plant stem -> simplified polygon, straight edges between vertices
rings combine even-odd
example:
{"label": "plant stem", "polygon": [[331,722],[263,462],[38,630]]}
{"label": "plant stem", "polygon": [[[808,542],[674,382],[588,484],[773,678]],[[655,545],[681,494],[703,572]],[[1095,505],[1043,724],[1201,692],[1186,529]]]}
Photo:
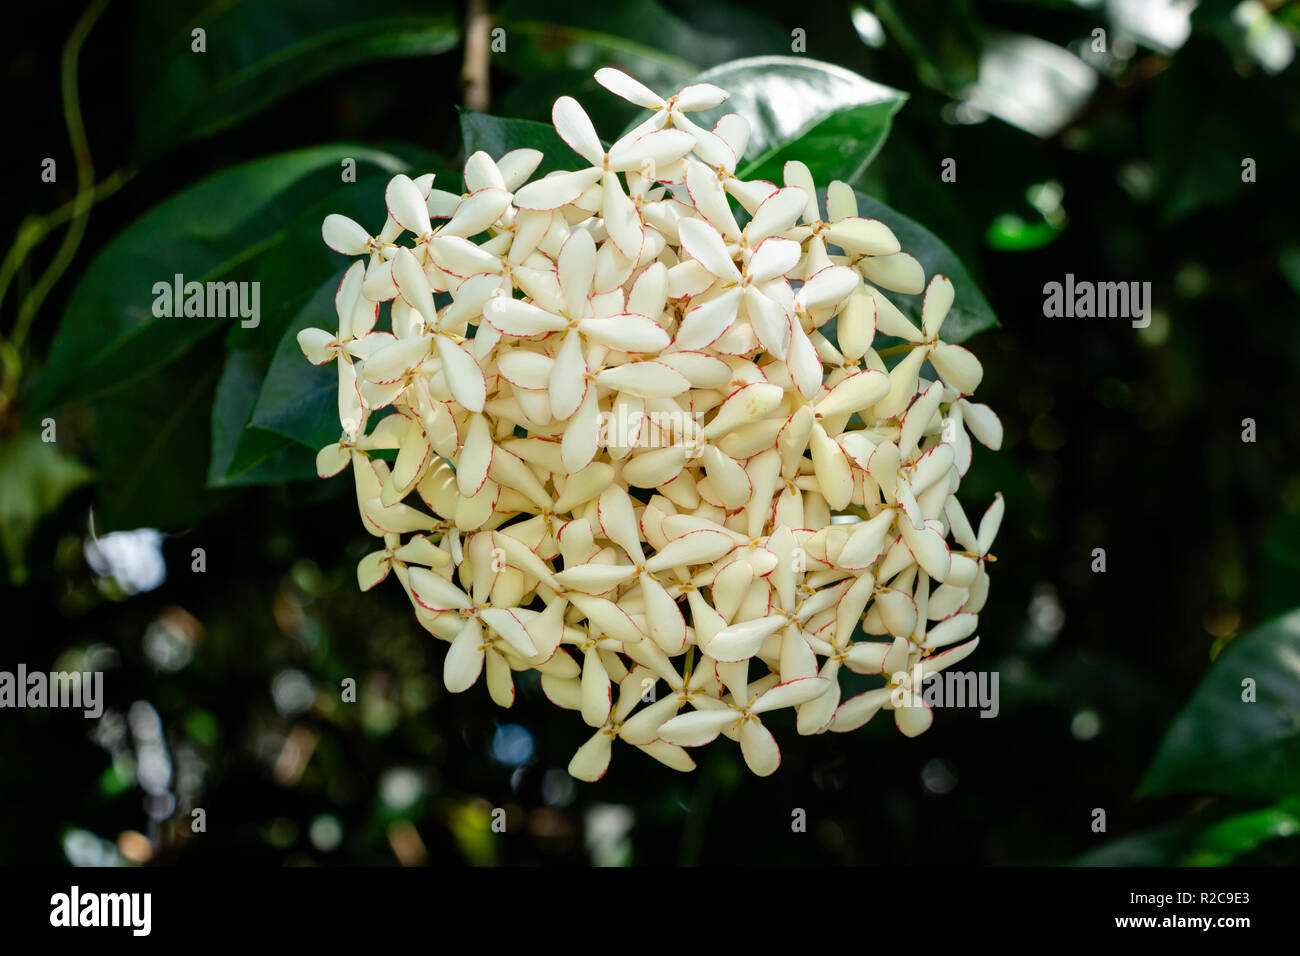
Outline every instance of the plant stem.
{"label": "plant stem", "polygon": [[[13,278],[28,255],[56,227],[71,219],[82,200],[80,193],[75,197],[44,216],[28,216],[21,222],[14,241],[0,266],[0,305],[4,301]],[[135,170],[120,169],[114,172],[93,187],[92,206],[115,193],[135,176]]]}
{"label": "plant stem", "polygon": [[72,260],[83,236],[94,199],[94,168],[81,114],[78,89],[78,61],[80,49],[110,0],[94,0],[74,27],[64,48],[61,67],[62,95],[65,119],[77,168],[78,193],[74,201],[74,209],[67,233],[50,264],[21,304],[10,341],[15,350],[20,349],[36,313],[44,299]]}
{"label": "plant stem", "polygon": [[905,343],[885,349],[876,352],[882,358],[905,353],[915,348],[919,347],[922,343]]}
{"label": "plant stem", "polygon": [[490,105],[490,74],[489,67],[491,20],[487,0],[468,0],[465,30],[465,55],[461,81],[466,108],[479,112],[486,112]]}

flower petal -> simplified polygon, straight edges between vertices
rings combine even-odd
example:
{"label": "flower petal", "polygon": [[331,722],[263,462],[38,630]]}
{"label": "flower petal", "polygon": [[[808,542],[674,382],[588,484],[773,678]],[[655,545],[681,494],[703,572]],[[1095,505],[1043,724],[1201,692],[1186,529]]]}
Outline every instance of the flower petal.
{"label": "flower petal", "polygon": [[679,715],[667,721],[659,730],[659,738],[669,743],[687,747],[701,746],[712,741],[725,729],[736,723],[741,716],[729,708],[724,710],[697,710]]}
{"label": "flower petal", "polygon": [[348,255],[362,255],[366,253],[371,238],[364,228],[348,217],[338,214],[330,214],[325,217],[322,226],[322,237],[328,246],[338,252]]}
{"label": "flower petal", "polygon": [[583,319],[578,326],[584,336],[609,348],[634,353],[656,353],[667,347],[670,341],[668,334],[659,323],[644,315],[627,313],[608,317]]}
{"label": "flower petal", "polygon": [[573,202],[581,196],[585,190],[601,178],[601,169],[594,167],[589,169],[552,175],[525,185],[515,192],[515,203],[520,209],[542,211],[560,208]]}
{"label": "flower petal", "polygon": [[734,324],[744,291],[738,286],[691,308],[683,318],[675,339],[677,349],[690,351],[706,349]]}
{"label": "flower petal", "polygon": [[471,618],[466,620],[444,659],[443,678],[447,690],[452,693],[460,693],[473,686],[482,670],[484,661],[483,637],[480,624],[477,619]]}
{"label": "flower petal", "polygon": [[596,71],[594,77],[597,82],[611,92],[635,105],[650,109],[665,106],[665,101],[647,87],[627,74],[615,68],[606,67]]}
{"label": "flower petal", "polygon": [[729,282],[740,282],[742,277],[725,245],[722,237],[717,230],[706,222],[695,219],[685,219],[679,225],[678,230],[683,250],[702,265],[714,276]]}
{"label": "flower petal", "polygon": [[[744,272],[752,282],[763,282],[784,276],[792,270],[799,262],[801,255],[800,245],[792,240],[776,237],[772,237],[762,241],[755,250]],[[856,283],[858,277],[845,267],[846,271]]]}
{"label": "flower petal", "polygon": [[771,732],[759,722],[755,720],[748,720],[741,726],[740,739],[742,754],[747,765],[754,774],[761,777],[769,776],[779,768],[781,758],[779,748]]}
{"label": "flower petal", "polygon": [[604,163],[605,152],[591,120],[578,102],[570,96],[563,96],[555,101],[552,111],[552,120],[558,134],[580,156],[595,167]]}
{"label": "flower petal", "polygon": [[425,197],[411,179],[403,174],[397,174],[388,184],[385,191],[385,199],[389,214],[402,228],[420,237],[426,236],[432,230]]}
{"label": "flower petal", "polygon": [[597,732],[575,752],[567,768],[571,776],[587,782],[595,782],[601,779],[607,771],[611,756],[613,738],[602,730]]}
{"label": "flower petal", "polygon": [[799,187],[786,187],[775,192],[760,205],[744,232],[753,246],[767,237],[790,230],[800,218],[807,206],[809,196]]}
{"label": "flower petal", "polygon": [[484,410],[486,395],[486,381],[482,370],[472,355],[445,335],[436,335],[435,339],[442,368],[450,389],[457,402],[468,411],[478,413]]}

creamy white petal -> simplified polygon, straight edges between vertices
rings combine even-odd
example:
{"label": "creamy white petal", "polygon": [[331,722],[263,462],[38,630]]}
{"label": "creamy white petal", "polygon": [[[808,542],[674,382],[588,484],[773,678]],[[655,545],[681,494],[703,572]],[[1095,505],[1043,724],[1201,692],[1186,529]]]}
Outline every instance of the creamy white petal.
{"label": "creamy white petal", "polygon": [[701,220],[688,219],[679,224],[679,233],[683,250],[698,261],[713,275],[725,281],[734,282],[741,282],[741,275],[726,248],[723,240],[716,229]]}
{"label": "creamy white petal", "polygon": [[638,106],[649,109],[665,106],[665,101],[647,87],[625,73],[614,68],[607,67],[596,71],[595,78],[598,83],[614,94]]}
{"label": "creamy white petal", "polygon": [[603,778],[608,769],[612,750],[612,738],[602,730],[594,734],[574,755],[567,768],[569,773],[577,779],[589,782],[595,782]]}
{"label": "creamy white petal", "polygon": [[834,222],[825,234],[828,240],[851,254],[875,256],[889,256],[900,252],[899,242],[892,230],[877,220],[854,217],[847,217]]}
{"label": "creamy white petal", "polygon": [[787,187],[777,191],[764,201],[744,231],[752,245],[765,238],[791,229],[803,213],[807,205],[808,197],[805,192],[797,187]]}
{"label": "creamy white petal", "polygon": [[601,176],[601,169],[593,167],[589,169],[548,176],[520,188],[515,194],[515,203],[521,209],[544,211],[558,208],[570,204],[580,197],[586,189],[599,180]]}
{"label": "creamy white petal", "polygon": [[402,228],[421,237],[427,235],[432,229],[424,196],[412,180],[406,175],[398,174],[386,185],[385,198],[389,214]]}
{"label": "creamy white petal", "polygon": [[901,252],[893,255],[867,257],[858,261],[858,266],[866,278],[872,282],[889,290],[906,294],[918,294],[923,291],[925,284],[924,269],[916,258],[907,253]]}
{"label": "creamy white petal", "polygon": [[652,360],[628,363],[601,371],[596,379],[600,385],[646,398],[670,398],[690,390],[690,382],[679,372],[667,365]]}
{"label": "creamy white petal", "polygon": [[562,345],[556,356],[548,386],[552,410],[556,419],[562,421],[569,419],[581,405],[588,389],[586,360],[583,355],[581,336],[576,329],[570,329],[566,334]]}
{"label": "creamy white petal", "polygon": [[675,342],[680,350],[701,350],[711,345],[735,322],[744,289],[735,286],[718,296],[691,308],[686,314],[678,330]]}
{"label": "creamy white petal", "polygon": [[566,320],[523,300],[505,297],[493,297],[483,307],[483,317],[492,326],[505,334],[525,337],[563,330],[567,324]]}
{"label": "creamy white petal", "polygon": [[958,345],[942,343],[929,356],[930,362],[946,383],[961,394],[969,394],[975,391],[982,379],[983,369],[977,358],[968,350]]}
{"label": "creamy white petal", "polygon": [[459,693],[465,691],[475,683],[483,668],[484,660],[483,635],[478,621],[472,618],[465,621],[459,634],[452,643],[444,660],[443,674],[444,684],[450,693]]}
{"label": "creamy white petal", "polygon": [[787,620],[782,616],[772,616],[753,620],[745,621],[730,625],[715,635],[708,645],[707,651],[714,659],[725,662],[745,661],[754,656],[767,638],[785,626]]}
{"label": "creamy white petal", "polygon": [[586,337],[610,348],[629,352],[642,353],[658,352],[667,347],[670,341],[668,334],[660,324],[647,316],[630,313],[606,317],[583,319],[579,324],[579,329]]}
{"label": "creamy white petal", "polygon": [[486,397],[486,381],[482,370],[472,355],[445,335],[437,335],[435,339],[438,353],[450,390],[460,405],[470,412],[483,412]]}
{"label": "creamy white petal", "polygon": [[557,132],[576,153],[594,166],[600,166],[604,160],[605,152],[591,120],[578,102],[570,96],[563,96],[555,101],[552,112],[552,120]]}
{"label": "creamy white petal", "polygon": [[665,723],[659,730],[659,737],[664,741],[681,746],[690,747],[704,745],[715,739],[724,729],[734,724],[741,718],[735,711],[728,710],[698,710],[676,716]]}
{"label": "creamy white petal", "polygon": [[338,214],[329,214],[322,223],[322,236],[326,244],[336,251],[348,255],[364,255],[368,250],[370,236],[363,227],[348,217]]}
{"label": "creamy white petal", "polygon": [[748,720],[741,726],[740,739],[742,753],[748,767],[756,775],[762,777],[772,775],[778,768],[781,760],[779,748],[770,731],[756,720]]}
{"label": "creamy white petal", "polygon": [[[791,240],[775,237],[764,239],[754,252],[745,270],[745,274],[754,282],[764,282],[786,275],[798,264],[801,252],[799,244]],[[849,270],[844,268],[855,284],[858,278]]]}
{"label": "creamy white petal", "polygon": [[828,681],[818,676],[808,676],[787,681],[775,685],[756,698],[748,709],[753,713],[763,713],[773,710],[788,707],[796,707],[813,699],[824,693],[828,686]]}

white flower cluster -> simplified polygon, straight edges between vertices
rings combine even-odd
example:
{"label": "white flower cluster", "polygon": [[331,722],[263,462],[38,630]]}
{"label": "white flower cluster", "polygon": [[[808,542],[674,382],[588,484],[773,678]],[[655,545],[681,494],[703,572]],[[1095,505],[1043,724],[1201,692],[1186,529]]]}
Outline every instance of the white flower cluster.
{"label": "white flower cluster", "polygon": [[[695,767],[686,749],[725,735],[737,741],[753,773],[771,775],[781,755],[762,715],[794,707],[799,734],[855,730],[884,707],[910,737],[933,721],[916,682],[966,657],[989,586],[985,562],[1003,510],[999,495],[975,531],[954,495],[971,459],[970,435],[996,449],[1002,428],[992,410],[968,400],[983,372],[972,353],[939,337],[955,291],[945,276],[930,279],[882,222],[859,217],[851,188],[831,182],[824,214],[806,165],[787,163],[784,187],[736,177],[750,127],[735,113],[704,130],[688,114],[720,106],[727,94],[710,84],[689,85],[666,101],[618,70],[602,69],[595,79],[652,115],[607,150],[576,100],[557,100],[553,125],[586,166],[526,182],[543,157],[533,149],[467,158],[462,196],[433,189],[433,176],[393,178],[386,190],[388,220],[376,236],[338,214],[324,220],[323,239],[338,252],[366,258],[349,268],[337,292],[338,332],[307,328],[298,339],[312,363],[337,362],[342,438],[317,455],[323,478],[352,465],[361,520],[384,545],[358,565],[359,586],[367,590],[394,573],[426,630],[450,644],[443,672],[448,691],[464,692],[483,674],[494,702],[512,705],[515,671],[537,670],[546,695],[596,730],[568,765],[573,776],[592,781],[605,774],[616,737],[679,771]],[[885,677],[885,686],[842,700],[840,669]],[[920,329],[881,291],[924,291]],[[877,334],[903,340],[892,371],[873,347]],[[391,332],[375,331],[380,302],[391,301]]]}

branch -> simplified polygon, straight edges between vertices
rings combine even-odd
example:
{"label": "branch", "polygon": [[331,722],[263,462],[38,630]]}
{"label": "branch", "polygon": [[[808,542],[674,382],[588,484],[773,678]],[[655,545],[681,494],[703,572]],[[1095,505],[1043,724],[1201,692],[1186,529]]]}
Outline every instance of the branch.
{"label": "branch", "polygon": [[481,112],[488,111],[490,103],[490,86],[489,67],[491,19],[487,0],[468,0],[465,33],[465,57],[460,79],[464,98],[464,105],[469,109]]}

